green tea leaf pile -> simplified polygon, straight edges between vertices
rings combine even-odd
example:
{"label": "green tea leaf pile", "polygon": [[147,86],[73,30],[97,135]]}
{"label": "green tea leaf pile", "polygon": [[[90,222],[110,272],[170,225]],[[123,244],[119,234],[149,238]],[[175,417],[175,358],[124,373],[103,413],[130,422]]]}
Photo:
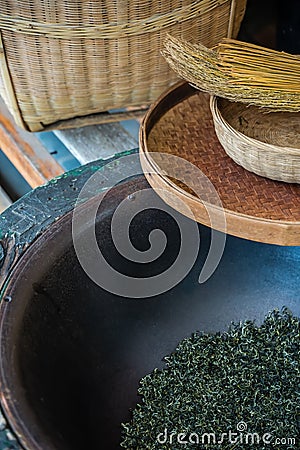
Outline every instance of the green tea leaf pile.
{"label": "green tea leaf pile", "polygon": [[177,449],[238,449],[257,448],[261,450],[274,449],[299,449],[300,379],[299,344],[300,340],[299,319],[285,308],[281,311],[276,310],[268,314],[260,327],[250,320],[231,325],[226,333],[213,335],[197,332],[180,343],[173,354],[165,358],[166,366],[163,370],[156,369],[141,380],[139,390],[141,401],[135,408],[130,422],[122,425],[123,433],[121,447],[128,449],[150,450]]}

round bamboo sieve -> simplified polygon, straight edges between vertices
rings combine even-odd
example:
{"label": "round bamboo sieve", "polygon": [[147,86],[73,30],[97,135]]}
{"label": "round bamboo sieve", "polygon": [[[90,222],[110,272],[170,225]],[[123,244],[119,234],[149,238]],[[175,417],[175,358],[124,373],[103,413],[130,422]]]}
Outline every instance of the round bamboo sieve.
{"label": "round bamboo sieve", "polygon": [[210,105],[216,133],[226,153],[237,163],[246,169],[259,175],[275,180],[293,183],[300,183],[300,114],[296,112],[267,112],[256,106],[250,106],[212,96]]}
{"label": "round bamboo sieve", "polygon": [[[204,202],[209,200],[209,193],[203,193],[208,197],[200,200],[193,191],[197,191],[197,179],[190,178],[189,182],[190,190],[177,181],[167,176],[168,170],[160,156],[161,152],[181,157],[195,165],[208,177],[218,193],[223,206],[227,223],[227,233],[243,238],[260,242],[282,245],[300,245],[300,186],[271,180],[252,173],[239,166],[226,154],[215,133],[213,121],[210,110],[210,96],[196,90],[186,83],[180,82],[160,97],[145,116],[140,133],[140,152],[143,168],[150,184],[165,201],[184,214],[187,214],[177,199],[188,205],[197,221],[207,226],[211,226]],[[211,210],[217,210],[218,206],[210,203]]]}

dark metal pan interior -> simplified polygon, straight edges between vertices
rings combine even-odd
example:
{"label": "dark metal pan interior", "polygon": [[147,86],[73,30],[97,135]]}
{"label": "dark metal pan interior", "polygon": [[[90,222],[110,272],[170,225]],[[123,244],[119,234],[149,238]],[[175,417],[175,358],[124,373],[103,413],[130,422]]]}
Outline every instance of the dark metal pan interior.
{"label": "dark metal pan interior", "polygon": [[[29,449],[56,449],[85,450],[89,448],[115,449],[119,447],[121,423],[130,419],[130,411],[138,400],[137,391],[139,379],[157,367],[163,367],[163,357],[174,350],[179,341],[197,330],[212,332],[225,330],[232,320],[256,319],[259,323],[270,310],[287,306],[297,315],[300,311],[299,302],[300,248],[274,246],[252,242],[228,236],[225,251],[218,269],[206,283],[199,285],[198,276],[208,250],[211,236],[208,228],[199,226],[201,234],[201,247],[197,261],[190,273],[181,283],[168,292],[152,298],[134,299],[115,296],[103,290],[89,279],[79,264],[72,245],[71,232],[71,217],[70,213],[46,231],[26,252],[20,260],[5,292],[13,300],[9,303],[1,302],[1,387],[4,393],[2,403],[11,424],[21,438],[23,445]],[[133,220],[130,232],[133,244],[141,250],[147,249],[149,232],[157,227],[166,233],[168,242],[165,252],[155,262],[143,265],[126,261],[115,250],[110,234],[110,222],[114,210],[126,196],[149,185],[141,176],[136,180],[125,183],[114,189],[98,212],[96,230],[99,244],[110,263],[119,270],[133,276],[148,276],[166,269],[175,259],[180,245],[180,235],[175,221],[164,212],[152,208],[142,212]]]}

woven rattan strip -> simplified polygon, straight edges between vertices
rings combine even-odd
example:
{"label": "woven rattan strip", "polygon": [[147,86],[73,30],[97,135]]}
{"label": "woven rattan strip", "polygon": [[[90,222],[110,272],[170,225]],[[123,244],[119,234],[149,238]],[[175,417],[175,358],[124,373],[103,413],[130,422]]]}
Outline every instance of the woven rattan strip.
{"label": "woven rattan strip", "polygon": [[[211,11],[217,7],[228,2],[228,0],[197,0],[188,5],[175,9],[163,14],[155,14],[151,17],[141,20],[133,20],[130,22],[94,24],[86,25],[82,24],[77,26],[65,24],[61,25],[57,23],[31,21],[18,17],[10,17],[0,13],[0,26],[3,30],[7,30],[32,35],[40,34],[46,37],[61,39],[68,39],[72,38],[76,39],[95,39],[99,38],[114,39],[123,36],[131,36],[143,33],[158,31],[175,23],[180,23],[194,18],[196,13],[200,13],[204,14]],[[69,7],[72,8],[72,3]]]}
{"label": "woven rattan strip", "polygon": [[[218,192],[225,209],[229,210],[235,213],[262,219],[295,223],[300,221],[300,185],[273,181],[256,175],[247,171],[238,165],[225,153],[216,136],[209,106],[209,95],[193,90],[191,96],[177,104],[180,92],[177,88],[173,101],[169,99],[170,103],[169,108],[159,120],[151,125],[153,127],[148,137],[147,148],[148,152],[163,152],[173,154],[184,158],[200,168],[203,173],[209,178]],[[195,185],[195,180],[190,179],[189,186]]]}

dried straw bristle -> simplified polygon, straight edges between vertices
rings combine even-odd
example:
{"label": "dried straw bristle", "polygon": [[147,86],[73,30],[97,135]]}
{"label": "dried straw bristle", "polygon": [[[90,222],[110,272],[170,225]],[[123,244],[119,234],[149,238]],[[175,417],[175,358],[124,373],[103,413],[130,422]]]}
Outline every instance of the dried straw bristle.
{"label": "dried straw bristle", "polygon": [[293,55],[230,39],[224,39],[218,45],[211,49],[199,44],[197,45],[168,36],[162,53],[174,71],[194,86],[211,94],[231,100],[255,105],[278,111],[300,111],[300,56]]}

